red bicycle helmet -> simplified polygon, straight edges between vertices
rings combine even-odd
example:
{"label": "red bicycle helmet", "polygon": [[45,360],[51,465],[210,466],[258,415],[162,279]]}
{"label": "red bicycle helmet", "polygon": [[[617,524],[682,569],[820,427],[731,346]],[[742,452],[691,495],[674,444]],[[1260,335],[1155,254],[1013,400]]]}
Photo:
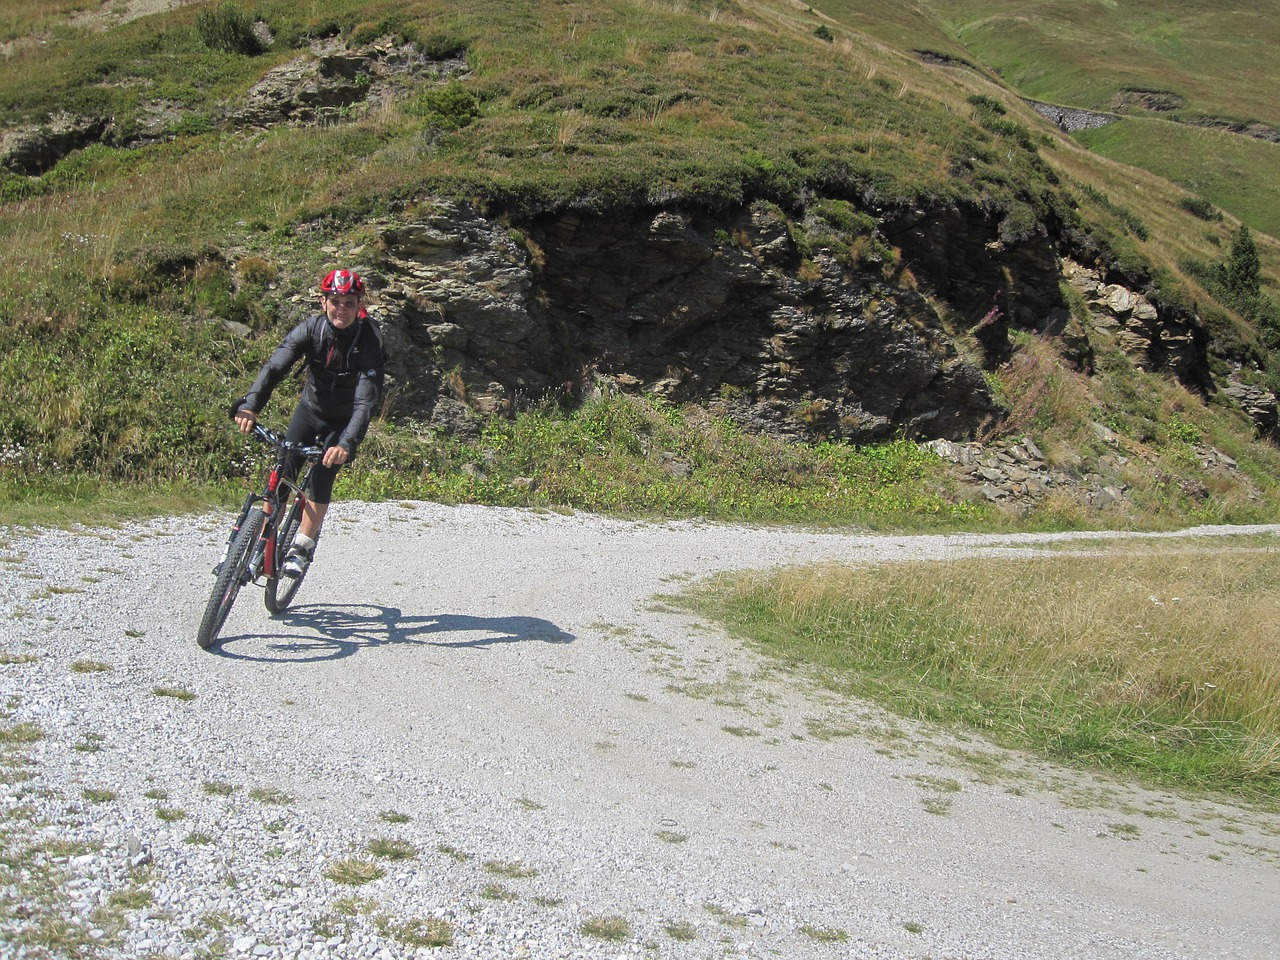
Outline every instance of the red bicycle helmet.
{"label": "red bicycle helmet", "polygon": [[321,282],[321,293],[326,296],[355,294],[362,297],[365,292],[365,285],[363,280],[356,271],[338,269],[329,272]]}

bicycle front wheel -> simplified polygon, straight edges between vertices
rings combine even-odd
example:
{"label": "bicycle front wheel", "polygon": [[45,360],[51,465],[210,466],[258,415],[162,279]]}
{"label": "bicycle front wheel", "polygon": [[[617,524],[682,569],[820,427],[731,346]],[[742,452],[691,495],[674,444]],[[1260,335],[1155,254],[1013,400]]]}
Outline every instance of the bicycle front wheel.
{"label": "bicycle front wheel", "polygon": [[294,496],[276,536],[276,550],[272,571],[265,584],[264,599],[267,610],[274,615],[284,611],[293,600],[305,576],[306,568],[296,577],[282,575],[281,568],[288,554],[301,523],[305,501],[302,496]]}
{"label": "bicycle front wheel", "polygon": [[247,570],[252,550],[259,538],[266,519],[261,507],[253,507],[246,516],[230,547],[226,558],[219,570],[197,634],[197,644],[204,649],[209,649],[215,643],[242,585],[247,582]]}

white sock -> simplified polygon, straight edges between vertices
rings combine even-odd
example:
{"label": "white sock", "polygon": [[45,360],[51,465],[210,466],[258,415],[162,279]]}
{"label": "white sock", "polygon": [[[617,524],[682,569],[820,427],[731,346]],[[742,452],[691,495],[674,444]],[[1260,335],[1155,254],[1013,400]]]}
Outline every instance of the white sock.
{"label": "white sock", "polygon": [[315,541],[313,538],[299,534],[294,537],[293,546],[302,550],[309,552],[314,551]]}

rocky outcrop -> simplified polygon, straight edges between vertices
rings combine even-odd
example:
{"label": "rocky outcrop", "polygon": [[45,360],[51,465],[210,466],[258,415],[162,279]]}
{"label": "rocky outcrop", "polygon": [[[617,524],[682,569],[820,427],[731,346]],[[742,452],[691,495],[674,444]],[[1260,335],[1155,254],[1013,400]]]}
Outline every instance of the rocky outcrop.
{"label": "rocky outcrop", "polygon": [[289,62],[272,69],[248,92],[244,102],[226,111],[225,120],[234,126],[267,127],[285,123],[311,124],[341,120],[343,112],[357,105],[368,108],[406,96],[421,82],[441,82],[467,72],[463,59],[432,60],[418,52],[413,44],[398,44],[387,38],[355,50],[336,40],[318,43]]}
{"label": "rocky outcrop", "polygon": [[1067,107],[1027,99],[1026,103],[1041,116],[1049,120],[1065,132],[1072,133],[1105,126],[1119,119],[1116,115],[1076,108]]}
{"label": "rocky outcrop", "polygon": [[[243,101],[227,105],[211,122],[227,127],[267,127],[283,124],[331,124],[422,90],[424,84],[439,84],[467,73],[467,65],[462,58],[433,59],[417,51],[414,46],[385,39],[354,49],[337,40],[319,41],[284,64],[272,69],[248,91]],[[129,129],[119,128],[112,117],[59,114],[42,123],[24,125],[0,133],[0,166],[14,173],[37,176],[52,168],[62,157],[98,141],[128,148],[173,138],[172,129],[183,119],[184,111],[171,100],[143,100]]]}
{"label": "rocky outcrop", "polygon": [[1262,387],[1243,383],[1238,380],[1232,380],[1223,391],[1225,396],[1245,413],[1253,423],[1259,437],[1275,440],[1280,439],[1280,404],[1275,393]]}
{"label": "rocky outcrop", "polygon": [[[502,411],[604,382],[624,390],[643,390],[677,401],[714,401],[722,412],[754,429],[779,435],[875,440],[902,433],[923,438],[968,436],[998,413],[980,369],[960,354],[934,305],[910,285],[895,285],[876,267],[855,268],[830,249],[815,250],[803,271],[785,219],[768,204],[758,203],[729,220],[705,221],[695,214],[666,210],[628,219],[562,214],[527,225],[518,234],[467,209],[440,203],[432,216],[386,229],[375,271],[383,280],[378,310],[396,359],[397,411],[410,416],[437,417],[442,399],[462,400],[479,413]],[[444,417],[457,417],[457,403],[443,403]]]}
{"label": "rocky outcrop", "polygon": [[[1087,461],[1072,453],[1052,464],[1030,438],[991,443],[936,440],[922,444],[951,465],[955,476],[971,490],[974,497],[993,503],[1010,512],[1022,514],[1030,512],[1051,497],[1093,509],[1124,509],[1130,499],[1130,486],[1125,477],[1126,468],[1135,457],[1145,460],[1144,470],[1156,472],[1194,502],[1204,502],[1211,496],[1208,486],[1199,479],[1164,475],[1158,470],[1156,452],[1119,436],[1101,423],[1093,423],[1092,430],[1101,447],[1113,449]],[[1202,477],[1223,477],[1252,487],[1231,457],[1204,443],[1188,444],[1189,453],[1198,460]]]}
{"label": "rocky outcrop", "polygon": [[13,173],[37,176],[52,168],[63,156],[102,139],[110,127],[110,119],[105,117],[84,117],[60,112],[44,123],[24,125],[0,133],[0,166]]}
{"label": "rocky outcrop", "polygon": [[1110,335],[1141,369],[1173,376],[1190,388],[1200,390],[1207,381],[1202,328],[1193,317],[1184,316],[1172,310],[1161,310],[1144,294],[1121,284],[1110,282],[1101,270],[1085,267],[1068,259],[1062,262],[1063,278],[1084,297],[1094,327]]}
{"label": "rocky outcrop", "polygon": [[976,442],[958,443],[946,440],[930,441],[925,446],[953,465],[955,474],[974,490],[974,495],[1016,513],[1028,512],[1050,496],[1056,494],[1095,509],[1105,509],[1123,504],[1127,497],[1127,487],[1121,478],[1121,471],[1126,461],[1124,457],[1103,457],[1089,470],[1085,470],[1080,462],[1050,465],[1045,456],[1029,437],[1014,441],[992,444]]}

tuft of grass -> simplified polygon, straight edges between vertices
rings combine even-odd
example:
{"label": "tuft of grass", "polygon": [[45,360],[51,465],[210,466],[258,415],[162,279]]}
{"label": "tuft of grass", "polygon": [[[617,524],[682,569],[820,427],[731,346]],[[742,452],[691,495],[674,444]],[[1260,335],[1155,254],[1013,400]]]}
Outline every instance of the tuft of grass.
{"label": "tuft of grass", "polygon": [[455,928],[450,922],[440,917],[417,918],[402,922],[395,922],[379,919],[378,928],[381,934],[408,946],[434,948],[454,946]]}
{"label": "tuft of grass", "polygon": [[115,669],[112,665],[101,661],[86,659],[78,659],[71,664],[70,668],[73,673],[79,673],[84,674],[109,672]]}
{"label": "tuft of grass", "polygon": [[284,791],[271,787],[254,787],[249,790],[248,794],[251,799],[264,804],[273,805],[287,805],[293,802],[293,797]]}
{"label": "tuft of grass", "polygon": [[824,943],[846,942],[849,938],[848,932],[840,929],[804,924],[799,929],[802,934],[813,940]]}
{"label": "tuft of grass", "polygon": [[538,875],[538,869],[518,862],[495,860],[486,860],[483,865],[486,872],[499,876],[514,879],[532,878]]}
{"label": "tuft of grass", "polygon": [[82,790],[82,797],[89,802],[97,804],[111,802],[117,799],[118,795],[115,791],[108,788],[101,788],[87,787]]}
{"label": "tuft of grass", "polygon": [[217,780],[203,781],[202,789],[205,794],[212,796],[230,796],[236,791],[237,787],[229,782]]}
{"label": "tuft of grass", "polygon": [[44,733],[40,725],[30,722],[22,722],[6,728],[0,728],[0,744],[8,744],[12,745],[33,743],[43,739]]}
{"label": "tuft of grass", "polygon": [[591,916],[583,921],[579,930],[585,935],[593,938],[613,942],[618,942],[628,939],[632,933],[629,921],[624,917],[616,915]]}
{"label": "tuft of grass", "polygon": [[367,849],[372,856],[381,859],[395,861],[409,860],[418,856],[419,850],[415,845],[408,841],[389,838],[379,838],[368,842]]}
{"label": "tuft of grass", "polygon": [[151,905],[154,901],[152,894],[144,889],[135,888],[133,889],[113,891],[109,896],[109,901],[112,906],[124,910],[138,910]]}
{"label": "tuft of grass", "polygon": [[377,880],[385,876],[385,871],[374,862],[353,858],[349,858],[332,862],[326,869],[325,875],[334,882],[353,886],[366,884]]}
{"label": "tuft of grass", "polygon": [[494,882],[489,882],[480,890],[480,896],[487,900],[502,902],[511,902],[519,899],[519,894],[504,885]]}
{"label": "tuft of grass", "polygon": [[159,697],[171,698],[183,701],[190,701],[196,699],[196,694],[184,688],[178,687],[161,686],[153,689],[153,694]]}
{"label": "tuft of grass", "polygon": [[693,924],[686,921],[672,921],[664,924],[663,928],[666,933],[671,939],[682,942],[688,942],[696,939],[697,933],[696,927]]}
{"label": "tuft of grass", "polygon": [[381,821],[391,824],[402,824],[410,822],[413,818],[408,814],[393,810],[384,810],[377,815]]}

